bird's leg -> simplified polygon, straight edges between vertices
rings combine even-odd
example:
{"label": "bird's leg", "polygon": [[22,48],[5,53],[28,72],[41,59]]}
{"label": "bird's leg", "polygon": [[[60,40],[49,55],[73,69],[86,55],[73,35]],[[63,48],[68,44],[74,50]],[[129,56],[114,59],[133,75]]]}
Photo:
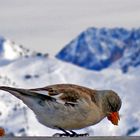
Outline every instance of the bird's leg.
{"label": "bird's leg", "polygon": [[72,133],[71,136],[76,137],[78,137],[78,134],[75,132],[71,130],[69,131]]}
{"label": "bird's leg", "polygon": [[[60,130],[64,132],[65,133],[57,133],[52,136],[57,137],[85,137],[90,135],[87,133],[82,134],[78,134],[75,132],[71,130],[68,132],[65,130],[61,128],[57,128]],[[70,132],[70,133],[69,134],[69,132]]]}
{"label": "bird's leg", "polygon": [[65,133],[57,133],[52,136],[56,137],[71,137],[71,134],[65,130],[61,128],[57,128],[60,130],[64,132]]}
{"label": "bird's leg", "polygon": [[65,130],[61,128],[58,128],[65,133],[61,134],[59,135],[61,136],[70,136],[71,134]]}
{"label": "bird's leg", "polygon": [[80,137],[85,136],[89,136],[89,134],[87,133],[82,134],[78,134],[75,132],[71,130],[69,131],[73,134],[69,135],[72,137]]}

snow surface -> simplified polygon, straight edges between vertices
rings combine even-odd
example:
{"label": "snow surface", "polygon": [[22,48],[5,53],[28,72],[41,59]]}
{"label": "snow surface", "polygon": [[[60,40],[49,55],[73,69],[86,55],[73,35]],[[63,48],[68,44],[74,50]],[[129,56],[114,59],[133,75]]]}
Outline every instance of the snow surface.
{"label": "snow surface", "polygon": [[41,0],[43,1],[35,0],[9,0],[0,0],[0,34],[10,39],[14,40],[20,44],[21,43],[26,46],[30,47],[30,49],[44,52],[48,52],[54,55],[73,38],[77,36],[80,32],[90,27],[122,27],[131,28],[135,27],[136,28],[140,26],[140,0],[69,0],[71,1],[63,0]]}
{"label": "snow surface", "polygon": [[[66,63],[49,56],[31,56],[27,57],[22,57],[11,63],[0,68],[0,85],[9,85],[18,87],[31,88],[40,87],[52,84],[61,83],[70,83],[77,84],[97,89],[111,89],[116,91],[120,96],[122,100],[122,107],[120,111],[121,121],[119,122],[119,126],[115,126],[110,123],[106,118],[98,124],[94,126],[78,131],[82,132],[88,132],[92,135],[98,136],[107,135],[139,135],[138,131],[140,130],[140,121],[139,114],[140,116],[139,105],[140,98],[139,94],[140,88],[139,84],[140,80],[139,71],[140,71],[140,67],[132,68],[127,74],[123,74],[120,69],[115,69],[109,68],[104,70],[100,72],[96,72],[83,69],[78,67],[71,64]],[[26,107],[23,103],[16,98],[9,94],[3,91],[0,91],[0,103],[1,107],[0,110],[1,113],[0,118],[0,122],[1,122],[0,126],[4,127],[9,135],[14,135],[19,136],[23,135],[36,136],[36,135],[41,136],[50,136],[58,131],[48,128],[42,125],[36,120],[35,116],[31,110]]]}

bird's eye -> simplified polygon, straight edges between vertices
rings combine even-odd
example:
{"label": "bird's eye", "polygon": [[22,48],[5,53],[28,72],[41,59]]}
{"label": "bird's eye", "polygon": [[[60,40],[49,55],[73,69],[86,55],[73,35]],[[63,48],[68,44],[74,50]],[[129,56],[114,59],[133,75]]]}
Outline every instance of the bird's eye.
{"label": "bird's eye", "polygon": [[111,103],[110,105],[111,111],[115,112],[115,109],[113,105]]}
{"label": "bird's eye", "polygon": [[114,105],[113,107],[113,103],[112,105],[108,99],[108,102],[111,112],[115,112],[116,110]]}

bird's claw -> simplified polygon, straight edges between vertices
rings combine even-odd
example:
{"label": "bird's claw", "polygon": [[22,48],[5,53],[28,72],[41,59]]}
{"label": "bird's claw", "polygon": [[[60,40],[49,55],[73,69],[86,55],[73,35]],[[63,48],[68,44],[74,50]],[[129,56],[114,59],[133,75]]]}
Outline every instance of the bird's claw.
{"label": "bird's claw", "polygon": [[77,134],[77,137],[88,137],[90,135],[87,133],[83,133],[85,134]]}
{"label": "bird's claw", "polygon": [[74,132],[70,133],[66,132],[68,133],[57,133],[52,136],[55,137],[86,137],[90,135],[87,133],[82,134],[78,134]]}
{"label": "bird's claw", "polygon": [[68,136],[64,133],[60,134],[61,133],[56,133],[52,136],[55,137],[65,137]]}
{"label": "bird's claw", "polygon": [[89,136],[89,134],[87,133],[81,134],[77,134],[77,133],[73,131],[69,131],[73,134],[70,134],[72,138],[73,137],[82,137]]}

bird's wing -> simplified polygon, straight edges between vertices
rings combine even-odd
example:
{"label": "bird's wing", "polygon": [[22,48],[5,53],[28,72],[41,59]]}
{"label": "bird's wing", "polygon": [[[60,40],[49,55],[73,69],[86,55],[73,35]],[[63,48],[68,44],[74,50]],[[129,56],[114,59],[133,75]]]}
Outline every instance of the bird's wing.
{"label": "bird's wing", "polygon": [[77,104],[79,100],[88,100],[89,103],[91,101],[95,103],[96,102],[95,97],[96,94],[94,90],[91,90],[91,89],[76,85],[68,84],[56,84],[58,85],[53,85],[41,88],[31,89],[29,89],[29,91],[35,93],[33,92],[40,94],[38,95],[43,95],[47,97],[51,97],[49,98],[56,101],[62,104],[69,105],[73,105]]}
{"label": "bird's wing", "polygon": [[18,98],[23,100],[26,95],[26,97],[28,96],[35,97],[45,100],[54,101],[62,104],[69,105],[75,105],[79,103],[79,101],[86,101],[88,103],[94,102],[96,105],[96,91],[88,88],[76,85],[68,84],[56,84],[58,85],[53,85],[41,88],[30,89],[26,89],[16,88],[5,86],[0,86],[0,90],[4,90],[9,92]]}

